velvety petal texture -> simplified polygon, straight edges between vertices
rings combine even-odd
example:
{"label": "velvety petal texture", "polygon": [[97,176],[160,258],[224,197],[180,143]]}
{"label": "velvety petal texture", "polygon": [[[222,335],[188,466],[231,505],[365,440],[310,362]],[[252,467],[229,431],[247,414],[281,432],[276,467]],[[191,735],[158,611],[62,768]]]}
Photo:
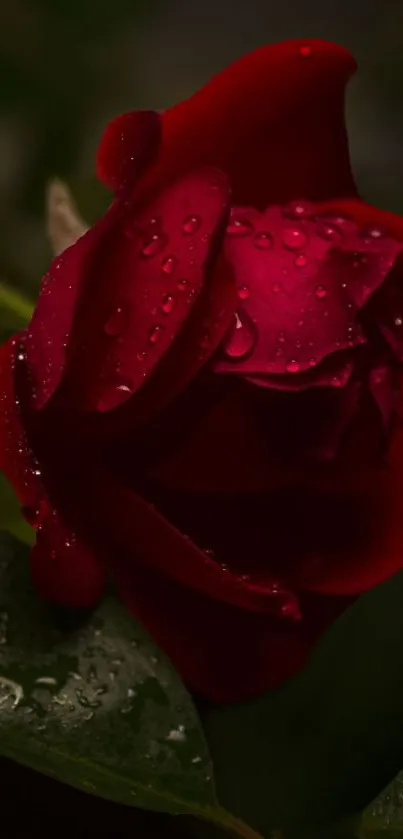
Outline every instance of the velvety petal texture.
{"label": "velvety petal texture", "polygon": [[116,195],[104,218],[53,262],[43,282],[34,314],[26,330],[0,349],[0,465],[15,488],[27,519],[37,529],[30,567],[40,596],[67,607],[91,608],[101,596],[109,575],[124,601],[151,632],[191,688],[214,701],[240,700],[277,685],[303,665],[313,643],[355,597],[402,567],[402,505],[403,219],[365,204],[358,197],[351,172],[343,113],[345,85],[356,66],[346,49],[320,40],[300,40],[262,47],[221,72],[190,99],[163,112],[140,111],[118,116],[103,134],[96,165],[99,177]]}

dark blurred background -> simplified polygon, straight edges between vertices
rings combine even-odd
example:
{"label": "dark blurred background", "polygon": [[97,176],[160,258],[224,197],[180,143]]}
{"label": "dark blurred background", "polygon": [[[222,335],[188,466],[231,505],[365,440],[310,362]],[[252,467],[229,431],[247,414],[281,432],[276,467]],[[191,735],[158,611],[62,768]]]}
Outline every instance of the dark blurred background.
{"label": "dark blurred background", "polygon": [[348,96],[348,118],[354,167],[363,195],[383,207],[403,212],[403,0],[179,0],[12,0],[3,0],[0,19],[0,278],[33,294],[50,257],[43,226],[44,185],[49,177],[56,174],[70,181],[82,209],[91,221],[103,210],[107,198],[93,178],[93,156],[104,124],[116,113],[138,107],[163,108],[190,94],[215,72],[248,50],[264,43],[292,37],[316,37],[335,40],[351,49],[359,60],[360,73],[351,84]]}

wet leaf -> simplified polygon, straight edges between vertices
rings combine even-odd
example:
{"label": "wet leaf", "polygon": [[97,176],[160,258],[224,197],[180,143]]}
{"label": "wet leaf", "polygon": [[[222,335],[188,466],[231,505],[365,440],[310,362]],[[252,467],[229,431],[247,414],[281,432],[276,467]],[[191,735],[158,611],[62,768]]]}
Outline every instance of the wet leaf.
{"label": "wet leaf", "polygon": [[7,480],[4,474],[0,472],[0,531],[6,531],[14,536],[21,541],[27,544],[33,544],[35,540],[35,531],[27,523],[21,513],[21,508],[18,500],[10,484]]}
{"label": "wet leaf", "polygon": [[396,778],[375,800],[367,809],[363,817],[359,833],[359,839],[401,839],[403,836],[403,771]]}
{"label": "wet leaf", "polygon": [[95,613],[77,626],[56,622],[55,614],[37,599],[31,587],[25,554],[3,533],[0,540],[0,753],[77,788],[119,803],[167,813],[193,815],[231,829],[239,835],[256,839],[256,834],[218,806],[213,783],[212,766],[202,728],[190,697],[167,659],[113,596],[106,598]]}
{"label": "wet leaf", "polygon": [[54,179],[49,183],[47,191],[47,231],[54,255],[58,255],[63,252],[66,248],[72,245],[87,231],[88,227],[80,216],[71,193],[67,185],[62,180]]}

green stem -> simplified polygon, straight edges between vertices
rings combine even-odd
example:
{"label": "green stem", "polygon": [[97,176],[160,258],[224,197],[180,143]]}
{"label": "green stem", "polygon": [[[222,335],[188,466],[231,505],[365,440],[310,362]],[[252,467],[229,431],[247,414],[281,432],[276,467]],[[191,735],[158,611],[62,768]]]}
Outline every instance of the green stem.
{"label": "green stem", "polygon": [[34,307],[33,303],[29,300],[20,292],[8,286],[8,285],[0,281],[0,307],[8,309],[25,321],[28,321],[31,317]]}

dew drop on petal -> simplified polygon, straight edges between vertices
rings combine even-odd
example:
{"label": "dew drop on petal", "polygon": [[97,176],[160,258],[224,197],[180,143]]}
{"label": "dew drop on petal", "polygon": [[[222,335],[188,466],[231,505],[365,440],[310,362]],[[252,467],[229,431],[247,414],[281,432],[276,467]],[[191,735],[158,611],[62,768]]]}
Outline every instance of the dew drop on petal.
{"label": "dew drop on petal", "polygon": [[328,241],[336,241],[340,240],[342,234],[340,230],[334,225],[328,222],[319,222],[316,229],[316,232],[319,237]]}
{"label": "dew drop on petal", "polygon": [[160,340],[162,332],[162,328],[160,325],[156,325],[152,327],[151,328],[149,334],[149,342],[151,345],[155,345]]}
{"label": "dew drop on petal", "polygon": [[170,314],[173,310],[175,305],[175,297],[171,294],[166,293],[162,299],[161,308],[162,312],[166,315]]}
{"label": "dew drop on petal", "polygon": [[372,239],[376,240],[381,238],[385,235],[383,230],[381,230],[378,226],[374,225],[370,225],[362,230],[360,236],[366,239]]}
{"label": "dew drop on petal", "polygon": [[188,286],[188,280],[183,278],[184,279],[180,279],[177,284],[178,289],[182,292],[186,291],[186,290]]}
{"label": "dew drop on petal", "polygon": [[223,347],[224,351],[228,358],[235,360],[241,359],[245,357],[253,350],[256,340],[256,329],[250,317],[245,312],[235,313],[234,319],[234,323]]}
{"label": "dew drop on petal", "polygon": [[263,250],[267,250],[271,248],[273,244],[273,238],[269,232],[265,231],[261,231],[255,234],[254,241],[255,247]]}
{"label": "dew drop on petal", "polygon": [[311,367],[315,367],[317,363],[317,359],[314,357],[310,357],[309,360],[309,366]]}
{"label": "dew drop on petal", "polygon": [[300,365],[296,360],[292,359],[286,363],[286,370],[288,373],[293,374],[300,372]]}
{"label": "dew drop on petal", "polygon": [[163,249],[165,248],[168,241],[168,235],[160,233],[155,233],[144,241],[141,251],[141,255],[146,258],[150,258],[162,252]]}
{"label": "dew drop on petal", "polygon": [[307,258],[304,254],[300,254],[295,258],[294,263],[297,268],[302,268],[306,266],[308,262]]}
{"label": "dew drop on petal", "polygon": [[193,234],[198,231],[201,225],[201,218],[195,215],[190,215],[185,218],[183,222],[182,229],[185,234],[189,235]]}
{"label": "dew drop on petal", "polygon": [[306,235],[303,231],[296,227],[290,227],[284,229],[283,234],[283,243],[286,248],[290,250],[298,250],[302,248],[306,245],[307,239]]}
{"label": "dew drop on petal", "polygon": [[98,410],[102,412],[114,409],[127,400],[133,391],[133,386],[130,381],[121,379],[122,380],[116,379],[116,381],[111,381],[110,383],[105,389],[98,401],[97,406]]}
{"label": "dew drop on petal", "polygon": [[318,285],[315,289],[315,296],[320,300],[324,299],[326,298],[328,293],[326,288],[322,285]]}
{"label": "dew drop on petal", "polygon": [[401,327],[403,323],[403,319],[399,316],[394,319],[394,325],[397,327]]}
{"label": "dew drop on petal", "polygon": [[251,222],[247,219],[241,217],[233,216],[228,223],[226,231],[228,235],[241,237],[250,235],[253,231],[253,226]]}
{"label": "dew drop on petal", "polygon": [[272,292],[275,294],[277,294],[281,292],[282,288],[281,284],[277,283],[279,282],[274,282],[271,287]]}
{"label": "dew drop on petal", "polygon": [[175,269],[177,262],[177,260],[175,256],[168,256],[162,261],[161,268],[162,272],[167,275],[171,275]]}
{"label": "dew drop on petal", "polygon": [[248,286],[244,285],[239,287],[237,291],[237,295],[239,299],[244,300],[248,299],[249,297],[250,292]]}
{"label": "dew drop on petal", "polygon": [[307,202],[303,201],[293,201],[285,208],[284,213],[285,217],[289,218],[298,219],[307,218],[313,215],[314,209],[312,205]]}

